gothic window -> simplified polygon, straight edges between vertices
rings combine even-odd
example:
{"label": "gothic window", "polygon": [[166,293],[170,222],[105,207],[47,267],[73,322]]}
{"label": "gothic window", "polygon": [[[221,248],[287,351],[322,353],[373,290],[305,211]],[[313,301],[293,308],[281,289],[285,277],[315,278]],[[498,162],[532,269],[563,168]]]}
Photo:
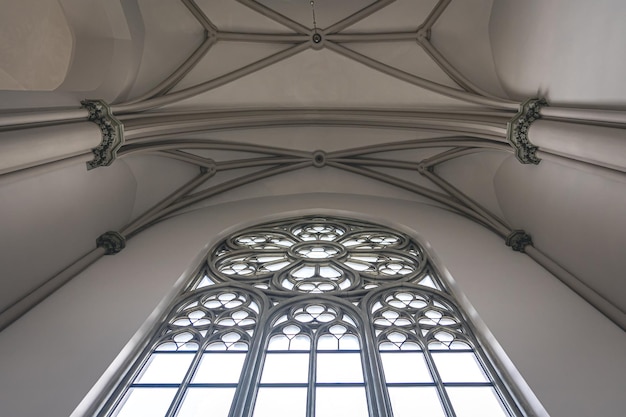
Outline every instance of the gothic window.
{"label": "gothic window", "polygon": [[214,246],[203,267],[174,302],[168,316],[123,381],[103,405],[99,415],[109,417],[191,417],[200,416],[229,417],[324,417],[328,416],[367,417],[405,417],[423,415],[432,417],[509,416],[524,415],[475,338],[472,328],[421,247],[409,236],[374,224],[325,216],[301,218],[265,224],[235,234]]}

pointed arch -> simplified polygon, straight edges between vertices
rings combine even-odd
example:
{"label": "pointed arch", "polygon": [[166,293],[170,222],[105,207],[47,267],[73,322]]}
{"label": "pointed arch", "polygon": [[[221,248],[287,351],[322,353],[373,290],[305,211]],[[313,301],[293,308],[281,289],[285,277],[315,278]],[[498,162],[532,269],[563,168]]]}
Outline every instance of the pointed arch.
{"label": "pointed arch", "polygon": [[180,417],[200,415],[210,409],[213,414],[225,417],[303,416],[312,417],[335,413],[358,416],[408,416],[418,407],[430,415],[447,417],[470,416],[477,411],[503,417],[526,415],[474,334],[473,327],[419,242],[404,233],[367,222],[331,216],[310,216],[274,221],[233,233],[215,244],[199,269],[176,300],[144,351],[98,413],[99,417],[126,417],[149,411],[149,415]]}

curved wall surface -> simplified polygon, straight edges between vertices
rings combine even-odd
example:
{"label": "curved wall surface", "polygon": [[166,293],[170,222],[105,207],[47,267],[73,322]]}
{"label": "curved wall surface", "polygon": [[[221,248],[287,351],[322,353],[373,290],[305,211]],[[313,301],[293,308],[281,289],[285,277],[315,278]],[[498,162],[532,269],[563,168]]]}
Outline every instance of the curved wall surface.
{"label": "curved wall surface", "polygon": [[493,6],[489,30],[496,70],[505,91],[512,97],[519,99],[538,96],[545,96],[550,103],[596,105],[626,105],[626,85],[623,81],[623,75],[626,70],[626,56],[623,52],[623,44],[626,37],[626,28],[623,24],[623,18],[626,13],[626,3],[620,0],[601,0],[592,2],[584,0],[496,0]]}

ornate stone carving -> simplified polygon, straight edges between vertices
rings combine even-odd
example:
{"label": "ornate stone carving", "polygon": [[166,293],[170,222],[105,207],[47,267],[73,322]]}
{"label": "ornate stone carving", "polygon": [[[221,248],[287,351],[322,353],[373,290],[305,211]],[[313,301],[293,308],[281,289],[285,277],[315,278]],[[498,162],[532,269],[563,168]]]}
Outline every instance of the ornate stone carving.
{"label": "ornate stone carving", "polygon": [[97,124],[100,128],[102,132],[102,142],[96,148],[92,149],[94,156],[93,160],[87,162],[87,169],[90,170],[100,166],[108,166],[112,164],[116,157],[117,150],[124,144],[124,134],[123,125],[113,114],[108,104],[102,100],[81,100],[82,107],[86,108],[89,112],[88,120]]}
{"label": "ornate stone carving", "polygon": [[523,230],[513,230],[507,237],[505,242],[507,246],[511,247],[515,251],[521,252],[525,252],[524,248],[528,245],[532,245],[532,237]]}
{"label": "ornate stone carving", "polygon": [[537,164],[542,160],[535,155],[538,147],[533,145],[530,141],[528,135],[531,124],[536,120],[541,118],[540,111],[541,107],[546,106],[547,102],[543,99],[530,99],[524,102],[520,107],[520,112],[507,124],[507,139],[516,150],[516,156],[518,160],[524,164]]}
{"label": "ornate stone carving", "polygon": [[120,252],[126,245],[126,238],[118,232],[114,231],[109,231],[99,236],[96,241],[97,247],[101,247],[105,249],[105,255],[113,255]]}

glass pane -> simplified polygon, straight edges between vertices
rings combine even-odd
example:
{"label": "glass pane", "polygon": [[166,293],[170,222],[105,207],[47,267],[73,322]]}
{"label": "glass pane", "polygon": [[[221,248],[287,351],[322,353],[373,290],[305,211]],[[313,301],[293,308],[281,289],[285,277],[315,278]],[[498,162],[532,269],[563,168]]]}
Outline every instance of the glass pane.
{"label": "glass pane", "polygon": [[342,350],[359,350],[360,348],[359,341],[356,335],[348,334],[346,334],[339,339],[339,349]]}
{"label": "glass pane", "polygon": [[508,417],[509,415],[503,408],[500,401],[492,387],[448,387],[446,389],[457,417]]}
{"label": "glass pane", "polygon": [[206,353],[202,355],[202,358],[192,382],[197,383],[237,383],[240,377],[241,371],[246,355],[245,353],[219,353]]}
{"label": "glass pane", "polygon": [[317,357],[317,382],[363,382],[363,376],[361,362],[359,353],[319,353]]}
{"label": "glass pane", "polygon": [[438,289],[437,285],[434,282],[431,277],[427,275],[420,281],[419,282],[420,285],[422,285],[436,289]]}
{"label": "glass pane", "polygon": [[116,417],[161,417],[165,415],[176,393],[177,389],[173,388],[130,388],[118,408],[119,411],[112,416]]}
{"label": "glass pane", "polygon": [[477,361],[474,353],[470,352],[446,353],[437,353],[433,352],[432,355],[443,382],[489,382]]}
{"label": "glass pane", "polygon": [[365,391],[365,387],[320,387],[316,389],[316,408],[315,417],[368,417],[368,410]]}
{"label": "glass pane", "polygon": [[337,338],[333,335],[329,334],[325,334],[321,336],[320,336],[318,340],[318,343],[317,348],[320,350],[338,350],[339,346],[339,342]]}
{"label": "glass pane", "polygon": [[263,387],[258,390],[253,417],[304,417],[306,413],[307,392],[306,388],[271,388]]}
{"label": "glass pane", "polygon": [[273,336],[272,337],[269,342],[268,349],[269,350],[287,350],[289,349],[290,341],[288,337],[282,334],[277,335]]}
{"label": "glass pane", "polygon": [[432,387],[388,387],[394,417],[413,417],[417,416],[438,417],[445,417],[444,413],[436,388]]}
{"label": "glass pane", "polygon": [[206,276],[204,276],[196,286],[196,289],[198,289],[206,287],[214,284],[214,282]]}
{"label": "glass pane", "polygon": [[308,336],[300,334],[291,339],[289,347],[290,350],[303,350],[308,351],[310,348],[310,340]]}
{"label": "glass pane", "polygon": [[261,383],[307,383],[308,379],[309,353],[282,353],[278,354],[268,353],[266,357],[261,380]]}
{"label": "glass pane", "polygon": [[154,353],[151,356],[144,368],[144,369],[135,382],[144,383],[181,383],[195,354],[182,353],[164,354]]}
{"label": "glass pane", "polygon": [[235,392],[235,388],[189,388],[186,393],[185,397],[179,410],[175,417],[205,417],[209,415],[212,417],[227,417],[232,401]]}
{"label": "glass pane", "polygon": [[423,353],[419,352],[404,352],[400,353],[382,352],[381,355],[386,383],[413,382],[432,382],[432,377],[425,361]]}

